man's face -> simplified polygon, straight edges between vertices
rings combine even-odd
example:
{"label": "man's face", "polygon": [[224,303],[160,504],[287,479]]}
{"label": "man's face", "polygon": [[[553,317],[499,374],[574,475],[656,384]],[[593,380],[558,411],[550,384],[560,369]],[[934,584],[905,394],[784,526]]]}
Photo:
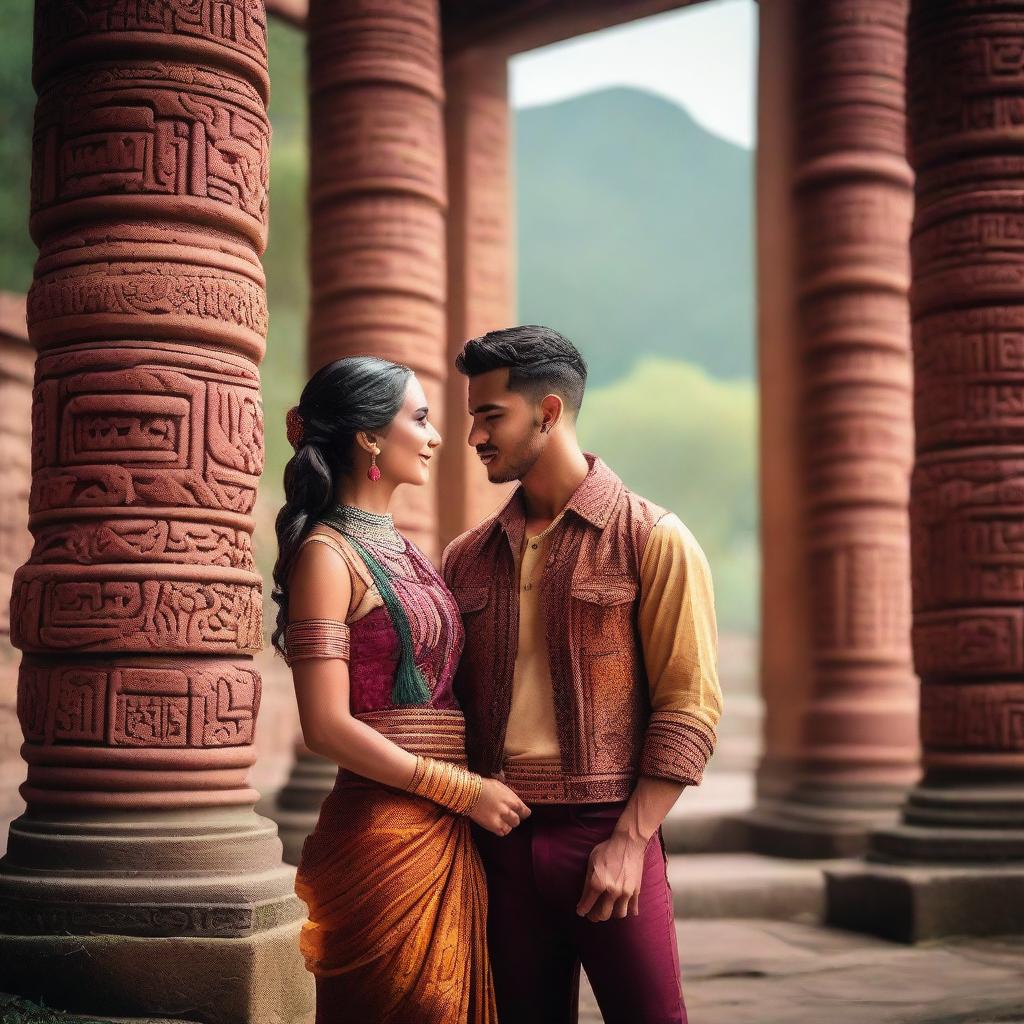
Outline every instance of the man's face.
{"label": "man's face", "polygon": [[473,421],[467,441],[476,450],[486,468],[489,482],[504,483],[522,479],[534,464],[544,449],[547,435],[540,432],[542,417],[540,406],[530,401],[523,393],[508,391],[509,368],[500,368],[469,378],[469,411]]}

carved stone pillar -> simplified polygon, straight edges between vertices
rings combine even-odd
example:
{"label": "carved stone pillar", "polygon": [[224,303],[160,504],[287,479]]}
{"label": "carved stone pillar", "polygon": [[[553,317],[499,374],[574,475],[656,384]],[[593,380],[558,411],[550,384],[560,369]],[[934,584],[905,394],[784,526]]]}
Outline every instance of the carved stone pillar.
{"label": "carved stone pillar", "polygon": [[[308,22],[310,113],[310,230],[312,301],[308,356],[310,371],[347,355],[375,355],[411,366],[425,388],[433,422],[444,435],[445,383],[447,375],[445,234],[446,182],[439,13],[436,0],[311,0]],[[310,752],[296,740],[296,760],[287,783],[277,794],[274,809],[287,858],[294,863],[338,772],[336,765]],[[438,480],[421,487],[403,487],[395,496],[396,525],[439,562]]]}
{"label": "carved stone pillar", "polygon": [[25,776],[25,764],[20,754],[21,732],[16,716],[17,653],[9,641],[9,600],[14,572],[27,556],[31,547],[31,537],[27,529],[30,474],[30,437],[33,354],[27,338],[24,296],[0,292],[0,830],[0,851],[4,849],[8,823],[25,808],[18,789]]}
{"label": "carved stone pillar", "polygon": [[908,480],[911,458],[911,386],[907,286],[912,177],[905,159],[903,81],[905,0],[805,0],[799,5],[794,198],[796,221],[797,322],[802,355],[800,371],[804,548],[809,583],[812,692],[803,714],[792,783],[777,800],[766,800],[752,820],[754,846],[764,851],[805,857],[859,853],[869,827],[890,819],[917,770],[916,685],[911,668],[909,618]]}
{"label": "carved stone pillar", "polygon": [[[446,355],[445,290],[445,222],[446,188],[439,16],[437,0],[311,0],[308,21],[310,112],[310,240],[312,283],[309,371],[346,355],[377,355],[414,368],[427,394],[433,423],[443,432]],[[432,557],[438,558],[437,479],[424,487],[404,487],[396,494],[395,523]]]}
{"label": "carved stone pillar", "polygon": [[126,6],[115,0],[37,0],[34,75],[36,93],[30,230],[40,249],[28,302],[29,336],[38,353],[32,402],[31,557],[15,574],[11,608],[11,642],[22,651],[17,710],[25,739],[27,812],[13,823],[0,872],[0,988],[62,1007],[112,1015],[181,1015],[204,1021],[294,1020],[309,1011],[310,986],[296,947],[303,916],[273,823],[253,813],[257,793],[246,784],[261,690],[250,656],[261,648],[261,584],[251,553],[252,509],[264,459],[258,364],[264,352],[267,310],[260,256],[266,241],[268,147],[266,40],[262,4],[250,0]]}
{"label": "carved stone pillar", "polygon": [[912,302],[915,385],[916,453],[911,500],[915,664],[920,676],[924,777],[904,804],[902,824],[872,834],[869,858],[907,866],[871,867],[866,874],[833,878],[831,915],[842,923],[913,940],[947,933],[1019,931],[1024,914],[1024,380],[1024,160],[1020,149],[1021,53],[1024,48],[1024,2],[953,0],[945,3],[914,2],[909,23],[908,83],[911,159],[916,172]]}
{"label": "carved stone pillar", "polygon": [[485,50],[470,50],[448,59],[445,64],[445,118],[449,190],[448,235],[448,345],[446,363],[445,443],[440,450],[440,546],[488,516],[508,496],[511,486],[490,484],[475,451],[466,444],[471,422],[467,412],[467,379],[453,370],[454,360],[466,340],[494,329],[510,326],[515,322],[513,219],[507,58],[501,53]]}

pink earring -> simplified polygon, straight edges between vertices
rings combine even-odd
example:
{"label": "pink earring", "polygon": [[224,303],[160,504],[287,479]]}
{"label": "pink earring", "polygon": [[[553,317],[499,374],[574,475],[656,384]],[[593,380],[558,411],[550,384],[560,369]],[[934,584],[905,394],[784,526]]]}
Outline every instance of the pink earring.
{"label": "pink earring", "polygon": [[371,463],[367,475],[370,480],[374,482],[379,481],[381,474],[379,469],[376,464],[376,450],[371,452]]}

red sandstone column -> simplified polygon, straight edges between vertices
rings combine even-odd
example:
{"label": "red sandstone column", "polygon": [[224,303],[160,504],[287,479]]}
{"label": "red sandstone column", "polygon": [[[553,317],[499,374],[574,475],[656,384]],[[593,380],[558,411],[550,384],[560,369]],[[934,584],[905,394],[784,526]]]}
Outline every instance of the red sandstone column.
{"label": "red sandstone column", "polygon": [[908,796],[904,828],[875,837],[875,849],[882,854],[928,859],[1024,859],[1024,246],[1024,161],[1019,113],[1023,80],[1019,56],[1024,45],[1024,2],[996,2],[983,6],[963,0],[938,5],[915,3],[910,24],[909,88],[911,156],[917,175],[913,249],[913,320],[917,449],[912,494],[915,664],[920,675],[924,781]]}
{"label": "red sandstone column", "polygon": [[21,732],[16,715],[17,653],[9,642],[9,600],[14,572],[27,556],[31,547],[31,537],[27,529],[30,466],[29,462],[33,355],[27,336],[24,296],[0,292],[0,830],[0,852],[5,847],[8,823],[25,808],[18,789],[25,777],[25,764],[20,754]]}
{"label": "red sandstone column", "polygon": [[920,715],[924,776],[904,803],[902,824],[872,833],[867,861],[856,869],[830,871],[828,917],[835,923],[913,942],[947,935],[1020,932],[1024,913],[1024,246],[1024,158],[1021,154],[1024,32],[1024,2],[957,0],[941,3],[914,1],[908,28],[909,155],[916,174],[911,288],[915,381],[916,456],[911,493],[914,661],[922,682]]}
{"label": "red sandstone column", "polygon": [[260,256],[266,241],[268,147],[266,40],[262,4],[241,0],[125,5],[115,0],[88,0],[70,8],[59,0],[38,0],[33,74],[38,95],[34,135],[31,230],[40,250],[28,303],[29,336],[38,353],[32,402],[31,558],[16,572],[11,605],[11,640],[23,653],[17,698],[29,775],[22,791],[29,811],[11,825],[7,854],[0,866],[0,988],[77,1010],[130,1016],[178,1013],[210,1021],[291,1020],[308,1011],[309,984],[295,948],[302,911],[272,823],[252,813],[257,794],[247,783],[261,688],[250,656],[261,648],[261,584],[251,553],[252,509],[264,459],[258,364],[265,350],[266,304]]}
{"label": "red sandstone column", "polygon": [[906,787],[917,777],[916,686],[911,667],[909,621],[908,479],[911,459],[911,385],[907,298],[907,254],[912,178],[905,159],[903,81],[905,0],[806,0],[800,6],[795,181],[798,317],[802,354],[800,398],[803,441],[804,542],[809,578],[812,691],[802,724],[793,786],[754,828],[755,845],[770,852],[815,856],[853,853],[863,848],[867,829],[893,815]]}
{"label": "red sandstone column", "polygon": [[[376,355],[412,366],[426,391],[434,424],[444,433],[447,373],[445,235],[446,184],[439,12],[435,0],[311,0],[308,22],[311,157],[310,166],[310,232],[312,304],[308,354],[310,371],[346,355]],[[286,859],[294,863],[336,776],[337,765],[307,751],[299,736],[289,782],[277,793],[273,815],[278,824]],[[396,495],[396,525],[439,561],[438,481],[423,487],[403,487]]]}
{"label": "red sandstone column", "polygon": [[441,547],[492,512],[510,492],[510,486],[490,484],[474,450],[466,444],[471,422],[467,409],[467,379],[453,369],[455,357],[467,339],[515,323],[513,217],[507,59],[501,53],[475,49],[450,58],[445,65],[447,167],[449,185],[448,238],[448,345],[446,357],[445,445],[441,448],[439,525]]}
{"label": "red sandstone column", "polygon": [[[309,371],[345,355],[370,354],[404,363],[414,368],[426,391],[433,421],[443,432],[446,361],[445,284],[445,162],[439,16],[437,0],[311,0],[308,21],[311,140],[310,179],[310,243],[312,278],[312,305],[309,338]],[[396,524],[431,556],[438,558],[437,480],[425,487],[403,487],[396,496]]]}
{"label": "red sandstone column", "polygon": [[800,402],[801,364],[797,315],[797,284],[793,253],[796,233],[793,189],[797,0],[763,0],[759,3],[758,138],[766,141],[757,147],[757,212],[759,459],[761,559],[760,685],[764,708],[762,756],[757,769],[757,794],[760,802],[773,799],[790,784],[799,743],[800,723],[812,681],[810,646],[809,603],[800,453]]}

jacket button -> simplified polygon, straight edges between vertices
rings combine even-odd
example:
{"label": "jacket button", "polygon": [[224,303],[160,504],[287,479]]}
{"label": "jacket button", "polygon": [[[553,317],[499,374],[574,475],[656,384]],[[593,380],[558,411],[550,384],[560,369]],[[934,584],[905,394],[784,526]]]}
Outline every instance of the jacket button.
{"label": "jacket button", "polygon": [[534,544],[531,544],[532,549],[536,549],[538,548],[538,544],[536,543],[532,543]]}
{"label": "jacket button", "polygon": [[529,583],[525,584],[524,589],[528,591],[532,589],[532,583]]}

